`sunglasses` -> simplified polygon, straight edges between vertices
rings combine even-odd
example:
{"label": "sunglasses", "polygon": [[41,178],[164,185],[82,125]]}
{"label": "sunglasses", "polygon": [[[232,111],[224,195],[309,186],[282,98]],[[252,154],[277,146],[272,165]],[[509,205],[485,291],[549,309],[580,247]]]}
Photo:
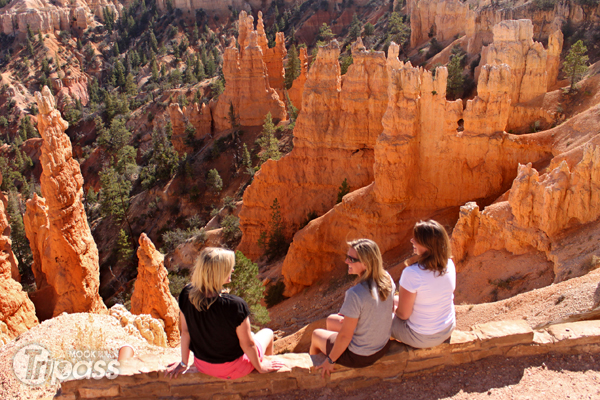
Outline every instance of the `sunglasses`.
{"label": "sunglasses", "polygon": [[352,263],[356,263],[361,261],[357,258],[355,258],[351,256],[346,254],[346,258],[345,259],[346,261],[350,261]]}

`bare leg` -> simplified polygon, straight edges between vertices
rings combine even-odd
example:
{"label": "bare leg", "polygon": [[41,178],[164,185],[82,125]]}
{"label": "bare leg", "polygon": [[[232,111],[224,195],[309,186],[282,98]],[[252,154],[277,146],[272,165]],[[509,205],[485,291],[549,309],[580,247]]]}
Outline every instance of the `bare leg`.
{"label": "bare leg", "polygon": [[337,337],[338,333],[332,331],[321,329],[315,329],[312,334],[310,347],[309,354],[311,355],[315,355],[322,351],[323,354],[327,354],[326,346],[329,338],[331,338],[334,342]]}
{"label": "bare leg", "polygon": [[327,317],[326,324],[326,329],[330,331],[336,332],[340,332],[341,328],[344,318],[345,317],[339,314],[332,314]]}
{"label": "bare leg", "polygon": [[399,297],[398,295],[394,295],[394,303],[393,312],[395,313],[399,303]]}
{"label": "bare leg", "polygon": [[265,328],[254,334],[254,341],[260,343],[264,352],[264,355],[273,355],[273,330]]}

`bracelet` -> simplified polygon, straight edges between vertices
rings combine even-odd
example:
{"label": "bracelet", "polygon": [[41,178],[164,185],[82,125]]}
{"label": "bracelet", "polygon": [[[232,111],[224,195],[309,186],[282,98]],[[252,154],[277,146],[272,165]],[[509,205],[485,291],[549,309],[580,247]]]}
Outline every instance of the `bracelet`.
{"label": "bracelet", "polygon": [[185,368],[187,368],[187,364],[185,364],[182,360],[179,365]]}
{"label": "bracelet", "polygon": [[326,355],[327,360],[331,363],[329,364],[335,364],[335,362],[331,359],[329,355]]}

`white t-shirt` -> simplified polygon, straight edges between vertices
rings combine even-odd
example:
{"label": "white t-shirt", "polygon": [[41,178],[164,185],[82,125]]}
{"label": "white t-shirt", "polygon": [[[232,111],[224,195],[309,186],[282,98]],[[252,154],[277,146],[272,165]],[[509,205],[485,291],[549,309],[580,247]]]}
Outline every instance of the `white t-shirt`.
{"label": "white t-shirt", "polygon": [[455,321],[455,310],[453,301],[456,284],[456,275],[455,266],[450,258],[447,265],[447,272],[441,276],[433,271],[421,269],[418,264],[414,264],[406,268],[402,273],[399,283],[400,286],[412,293],[416,293],[416,296],[412,313],[408,320],[408,325],[416,332],[425,335],[435,334],[449,328]]}

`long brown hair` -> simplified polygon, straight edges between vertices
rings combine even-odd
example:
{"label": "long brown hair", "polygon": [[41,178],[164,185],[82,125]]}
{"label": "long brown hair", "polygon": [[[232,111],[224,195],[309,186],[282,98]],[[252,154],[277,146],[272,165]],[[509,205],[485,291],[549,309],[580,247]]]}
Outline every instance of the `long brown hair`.
{"label": "long brown hair", "polygon": [[377,290],[379,297],[382,301],[385,301],[392,291],[392,282],[390,277],[383,268],[382,256],[378,245],[373,241],[369,239],[359,239],[346,243],[356,251],[360,261],[366,268],[362,275],[359,278],[360,281],[372,282],[377,286]]}
{"label": "long brown hair", "polygon": [[226,281],[235,263],[235,255],[233,251],[220,248],[208,247],[202,250],[195,263],[191,278],[189,296],[189,300],[199,311],[208,309],[222,291],[224,282]]}
{"label": "long brown hair", "polygon": [[434,271],[436,275],[440,276],[446,273],[448,260],[451,256],[450,241],[447,233],[443,226],[436,221],[431,220],[420,221],[415,224],[413,231],[414,240],[420,245],[428,249],[416,260],[422,269]]}

